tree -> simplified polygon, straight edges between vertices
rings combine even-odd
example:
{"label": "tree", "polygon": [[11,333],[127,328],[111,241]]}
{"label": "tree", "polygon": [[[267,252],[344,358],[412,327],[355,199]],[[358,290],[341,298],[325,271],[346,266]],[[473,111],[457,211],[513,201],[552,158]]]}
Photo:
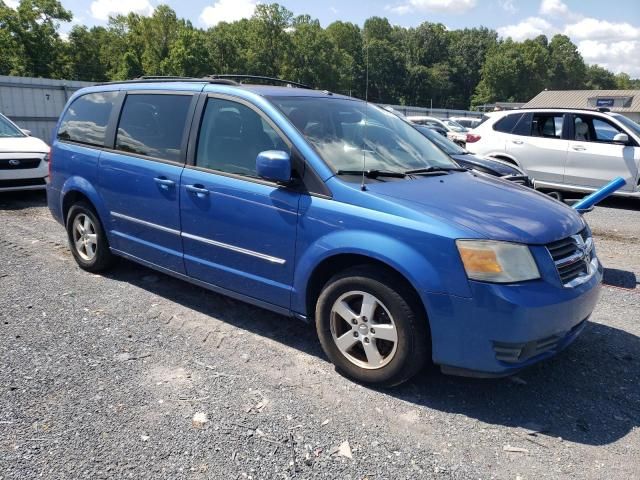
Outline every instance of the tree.
{"label": "tree", "polygon": [[578,89],[583,87],[586,75],[586,67],[582,57],[577,48],[567,36],[558,34],[553,37],[548,47],[549,51],[550,71],[549,88],[557,90],[570,89]]}
{"label": "tree", "polygon": [[276,3],[272,4],[258,4],[250,21],[248,33],[250,40],[248,52],[248,63],[249,73],[277,77],[282,66],[283,59],[290,47],[290,39],[286,31],[291,25],[293,14],[284,7]]}
{"label": "tree", "polygon": [[549,62],[549,55],[547,49],[537,40],[527,40],[521,43],[508,39],[499,44],[489,52],[482,68],[482,76],[473,99],[474,105],[499,101],[525,102],[532,98],[545,88],[549,74],[547,66]]}
{"label": "tree", "polygon": [[88,81],[103,82],[109,79],[105,62],[102,61],[101,51],[101,47],[107,36],[107,31],[102,27],[96,27],[89,29],[84,26],[79,26],[75,25],[69,35],[68,44],[68,61],[71,78],[79,80]]}
{"label": "tree", "polygon": [[586,88],[595,90],[602,89],[616,89],[617,87],[616,79],[614,74],[604,68],[597,65],[590,65],[586,71]]}
{"label": "tree", "polygon": [[328,38],[332,42],[335,53],[336,68],[335,91],[344,94],[358,96],[364,99],[365,89],[365,72],[363,42],[363,37],[361,29],[356,25],[352,23],[338,21],[329,25],[325,30]]}
{"label": "tree", "polygon": [[327,34],[321,27],[319,21],[312,19],[306,14],[293,19],[291,28],[290,39],[291,46],[285,55],[282,71],[283,77],[325,89],[334,89],[338,84],[335,68],[337,60],[334,47]]}
{"label": "tree", "polygon": [[[64,45],[58,33],[60,21],[69,22],[72,18],[71,12],[63,8],[62,4],[56,0],[22,0],[16,9],[9,8],[4,2],[0,2],[0,29],[2,33],[0,37],[1,47],[11,49],[2,53],[0,64],[4,64],[9,70],[13,70],[27,76],[60,78],[63,70],[64,54]],[[20,54],[20,59],[15,57]]]}

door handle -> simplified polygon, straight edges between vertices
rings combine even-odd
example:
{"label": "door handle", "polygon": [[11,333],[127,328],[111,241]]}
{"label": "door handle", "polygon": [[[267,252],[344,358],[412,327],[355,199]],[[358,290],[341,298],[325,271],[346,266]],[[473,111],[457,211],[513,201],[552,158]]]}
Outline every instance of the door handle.
{"label": "door handle", "polygon": [[209,194],[209,190],[200,185],[186,185],[185,188],[187,191],[195,194],[200,198],[204,198],[205,196]]}
{"label": "door handle", "polygon": [[525,142],[518,140],[512,140],[512,143],[519,145],[521,145]]}
{"label": "door handle", "polygon": [[159,184],[162,189],[167,190],[171,187],[175,187],[175,182],[172,180],[168,179],[164,177],[157,177],[153,180],[158,184]]}
{"label": "door handle", "polygon": [[586,147],[580,146],[573,146],[572,149],[576,151],[585,151],[586,149]]}

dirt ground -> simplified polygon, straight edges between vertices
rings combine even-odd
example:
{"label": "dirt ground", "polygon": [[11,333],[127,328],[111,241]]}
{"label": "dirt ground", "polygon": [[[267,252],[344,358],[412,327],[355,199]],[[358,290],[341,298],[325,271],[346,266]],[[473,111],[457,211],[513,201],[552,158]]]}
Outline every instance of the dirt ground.
{"label": "dirt ground", "polygon": [[[587,214],[606,273],[602,298],[584,333],[571,347],[552,359],[505,380],[477,380],[445,376],[431,368],[400,388],[384,391],[361,387],[339,376],[323,355],[313,329],[300,322],[252,307],[124,261],[106,275],[93,275],[77,268],[67,248],[64,230],[50,216],[42,193],[0,194],[0,479],[151,478],[155,479],[300,478],[387,479],[443,478],[520,479],[565,478],[588,479],[640,478],[640,202],[613,200]],[[208,421],[193,423],[196,413]]]}

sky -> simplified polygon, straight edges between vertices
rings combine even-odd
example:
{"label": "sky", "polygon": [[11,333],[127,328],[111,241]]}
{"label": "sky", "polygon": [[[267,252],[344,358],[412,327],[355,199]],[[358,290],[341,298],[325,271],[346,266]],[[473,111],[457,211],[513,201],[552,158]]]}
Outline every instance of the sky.
{"label": "sky", "polygon": [[[451,29],[485,26],[497,30],[500,36],[521,40],[543,34],[550,37],[557,33],[567,34],[578,47],[586,62],[603,66],[616,73],[623,71],[635,78],[640,78],[640,1],[632,0],[361,0],[277,0],[296,14],[308,14],[317,19],[325,26],[336,20],[349,21],[362,25],[367,18],[373,16],[387,17],[392,24],[407,27],[414,27],[425,21],[442,23]],[[221,21],[231,21],[251,16],[258,0],[61,0],[63,5],[74,13],[74,24],[105,25],[110,15],[133,11],[148,16],[160,2],[171,6],[180,17],[188,19],[197,27],[210,27]],[[5,0],[9,5],[16,4],[18,0]],[[72,27],[65,25],[62,30],[67,31]]]}

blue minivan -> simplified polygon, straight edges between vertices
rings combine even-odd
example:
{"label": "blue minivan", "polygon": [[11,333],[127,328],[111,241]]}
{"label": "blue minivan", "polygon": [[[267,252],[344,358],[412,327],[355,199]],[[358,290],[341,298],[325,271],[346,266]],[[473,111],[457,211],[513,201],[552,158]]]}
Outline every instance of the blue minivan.
{"label": "blue minivan", "polygon": [[323,350],[341,373],[359,382],[391,387],[413,376],[429,359],[447,373],[481,376],[507,375],[555,354],[577,338],[598,301],[602,273],[588,225],[574,210],[541,194],[511,182],[461,169],[441,150],[395,114],[353,98],[296,86],[252,85],[222,76],[203,79],[142,79],[85,88],[73,94],[60,118],[51,149],[48,203],[53,216],[66,227],[72,253],[82,269],[95,272],[109,268],[117,255],[211,290],[315,324]]}

